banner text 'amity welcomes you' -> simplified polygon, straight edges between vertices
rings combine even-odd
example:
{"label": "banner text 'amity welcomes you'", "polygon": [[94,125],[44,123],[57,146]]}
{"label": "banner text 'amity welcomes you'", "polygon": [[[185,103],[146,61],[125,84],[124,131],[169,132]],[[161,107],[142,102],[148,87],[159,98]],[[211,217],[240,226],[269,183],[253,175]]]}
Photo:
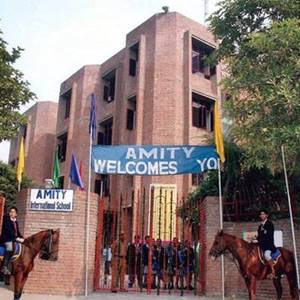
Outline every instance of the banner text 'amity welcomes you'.
{"label": "banner text 'amity welcomes you'", "polygon": [[178,146],[165,145],[155,146],[151,145],[135,146],[122,145],[118,146],[104,146],[94,145],[92,149],[92,167],[95,172],[101,174],[157,175],[170,175],[192,173],[200,173],[212,169],[218,169],[218,156],[214,146],[192,146],[188,145]]}

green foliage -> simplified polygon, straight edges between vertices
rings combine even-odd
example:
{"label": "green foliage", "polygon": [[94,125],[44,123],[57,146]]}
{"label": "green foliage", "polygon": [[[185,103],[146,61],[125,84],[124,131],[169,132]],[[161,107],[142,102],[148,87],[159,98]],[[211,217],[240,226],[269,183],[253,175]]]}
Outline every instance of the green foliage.
{"label": "green foliage", "polygon": [[300,15],[300,9],[299,0],[223,0],[218,3],[219,9],[213,14],[208,19],[210,25],[209,27],[220,42],[220,46],[217,52],[215,53],[218,60],[234,56],[239,54],[239,50],[243,47],[243,43],[247,41],[252,33],[264,32],[271,26],[274,21],[280,21],[293,18],[297,19]]}
{"label": "green foliage", "polygon": [[26,118],[19,113],[20,106],[29,102],[30,100],[35,98],[35,95],[30,91],[28,82],[24,80],[23,75],[20,71],[13,67],[14,64],[20,56],[23,50],[19,47],[11,49],[11,54],[7,48],[7,43],[2,37],[2,33],[0,29],[0,142],[11,138],[15,136],[19,127],[26,124]]}
{"label": "green foliage", "polygon": [[[251,211],[255,219],[257,216],[256,212],[263,207],[271,211],[276,218],[286,217],[287,211],[287,199],[283,174],[273,174],[265,167],[260,169],[253,167],[246,169],[242,168],[245,158],[245,154],[243,150],[235,144],[231,142],[226,142],[225,146],[226,160],[221,174],[222,182],[222,196],[225,202],[230,201],[234,205],[224,205],[224,211],[225,215],[235,214],[236,204],[238,200],[240,204],[239,210],[245,214],[245,220],[251,220]],[[202,200],[207,196],[219,196],[218,185],[218,170],[212,170],[207,172],[201,185],[196,188],[194,192],[190,194],[182,206],[179,210],[179,216],[192,226],[198,224],[199,220],[199,206]],[[300,201],[296,198],[297,194],[296,191],[299,190],[299,172],[298,175],[291,177],[290,184],[291,191],[293,196],[295,195],[294,199]]]}
{"label": "green foliage", "polygon": [[245,157],[243,161],[244,167],[270,168],[274,173],[282,168],[281,157],[281,145],[285,146],[287,161],[291,174],[299,161],[296,159],[300,150],[300,22],[300,6],[298,0],[288,0],[284,1],[272,0],[226,0],[221,2],[221,8],[210,19],[211,29],[221,41],[220,48],[216,53],[214,59],[223,60],[227,69],[227,76],[222,82],[223,87],[230,97],[225,106],[233,125],[231,130],[234,140],[245,148]]}
{"label": "green foliage", "polygon": [[[6,207],[9,207],[15,204],[16,196],[16,195],[18,191],[18,183],[16,177],[16,170],[11,166],[0,161],[0,194],[4,195],[6,199]],[[24,176],[21,185],[21,189],[24,188],[31,187],[32,184],[30,180]]]}

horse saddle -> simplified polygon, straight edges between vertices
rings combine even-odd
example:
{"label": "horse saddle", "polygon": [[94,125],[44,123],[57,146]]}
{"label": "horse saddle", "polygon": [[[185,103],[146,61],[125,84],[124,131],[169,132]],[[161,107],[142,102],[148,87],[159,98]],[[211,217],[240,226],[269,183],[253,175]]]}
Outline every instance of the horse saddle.
{"label": "horse saddle", "polygon": [[[271,257],[275,264],[276,264],[278,260],[281,255],[281,253],[279,249],[277,247],[275,251],[271,253]],[[258,248],[258,253],[260,261],[264,264],[266,264],[266,259],[265,259],[263,250],[259,247]]]}
{"label": "horse saddle", "polygon": [[[21,254],[22,250],[22,246],[21,244],[16,242],[15,244],[14,242],[13,249],[14,249],[13,254],[11,260],[12,261],[14,261],[18,259]],[[4,246],[0,245],[0,261],[3,260],[4,257],[6,253],[6,248]]]}

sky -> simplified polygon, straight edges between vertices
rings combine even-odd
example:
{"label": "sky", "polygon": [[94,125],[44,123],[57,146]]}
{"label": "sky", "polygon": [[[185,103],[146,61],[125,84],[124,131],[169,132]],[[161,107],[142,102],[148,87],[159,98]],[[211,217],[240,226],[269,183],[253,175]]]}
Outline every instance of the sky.
{"label": "sky", "polygon": [[[14,66],[24,73],[24,78],[30,82],[30,88],[37,96],[37,101],[58,101],[60,83],[66,79],[84,65],[91,64],[100,64],[124,47],[126,34],[156,13],[162,12],[162,6],[169,6],[169,11],[176,11],[200,23],[204,23],[204,0],[74,0],[0,0],[0,28],[3,33],[3,37],[8,43],[9,48],[19,46],[24,49],[20,58]],[[9,142],[2,142],[0,146],[0,160],[7,162],[9,149]],[[212,13],[216,7],[217,0],[206,0],[208,14]],[[30,103],[21,109],[22,113],[34,103]]]}

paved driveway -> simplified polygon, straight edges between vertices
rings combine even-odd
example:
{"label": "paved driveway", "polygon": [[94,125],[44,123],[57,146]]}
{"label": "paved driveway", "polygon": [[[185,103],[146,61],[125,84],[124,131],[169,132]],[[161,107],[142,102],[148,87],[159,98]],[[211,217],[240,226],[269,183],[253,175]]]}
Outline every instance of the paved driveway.
{"label": "paved driveway", "polygon": [[[86,300],[141,300],[139,299],[146,300],[177,300],[206,300],[204,299],[211,300],[219,300],[220,298],[205,297],[201,297],[192,295],[188,295],[181,297],[178,294],[174,295],[162,294],[158,297],[155,293],[150,295],[137,293],[120,294],[102,293],[94,293],[87,297],[81,297],[83,296],[78,297],[56,296],[43,295],[31,294],[23,294],[21,300]],[[13,293],[9,290],[1,286],[0,289],[0,300],[13,300]]]}

